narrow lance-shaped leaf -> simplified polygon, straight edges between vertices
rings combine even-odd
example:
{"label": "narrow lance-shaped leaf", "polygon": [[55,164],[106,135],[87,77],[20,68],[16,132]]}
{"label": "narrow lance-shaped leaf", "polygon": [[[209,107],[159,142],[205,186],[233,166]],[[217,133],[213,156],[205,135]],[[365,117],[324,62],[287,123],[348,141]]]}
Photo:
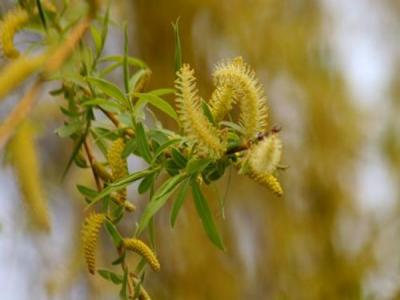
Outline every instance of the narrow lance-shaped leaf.
{"label": "narrow lance-shaped leaf", "polygon": [[157,213],[159,209],[161,209],[169,198],[174,192],[178,187],[180,182],[185,179],[189,175],[185,174],[179,174],[173,177],[172,177],[166,181],[154,195],[146,207],[139,222],[139,225],[137,231],[137,233],[139,236],[148,225],[152,217]]}
{"label": "narrow lance-shaped leaf", "polygon": [[141,123],[137,123],[136,127],[137,141],[138,148],[139,152],[142,157],[146,162],[150,163],[152,159],[152,157],[148,143],[145,131],[143,126]]}
{"label": "narrow lance-shaped leaf", "polygon": [[188,178],[181,186],[179,190],[178,194],[173,205],[170,220],[171,226],[174,227],[175,225],[178,214],[186,198],[188,189],[190,185],[190,181]]}
{"label": "narrow lance-shaped leaf", "polygon": [[224,246],[221,238],[214,223],[213,218],[206,199],[204,197],[196,180],[197,179],[192,179],[191,183],[192,185],[192,192],[197,212],[202,221],[203,227],[207,235],[213,244],[222,250],[224,250]]}

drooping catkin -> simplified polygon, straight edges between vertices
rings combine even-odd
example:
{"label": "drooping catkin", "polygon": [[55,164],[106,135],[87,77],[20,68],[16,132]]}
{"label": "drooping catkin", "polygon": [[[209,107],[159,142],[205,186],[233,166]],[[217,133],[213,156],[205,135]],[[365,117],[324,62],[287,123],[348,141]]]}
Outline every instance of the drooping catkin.
{"label": "drooping catkin", "polygon": [[102,225],[106,218],[104,214],[92,213],[85,220],[81,232],[81,236],[83,248],[84,256],[90,273],[93,274],[95,273],[96,260],[95,259],[95,253],[99,232]]}
{"label": "drooping catkin", "polygon": [[275,194],[278,196],[282,196],[283,194],[283,190],[281,185],[278,180],[274,175],[268,174],[263,174],[254,172],[250,172],[250,177],[254,180],[262,185],[266,186],[268,188]]}
{"label": "drooping catkin", "polygon": [[258,173],[265,174],[270,174],[274,172],[279,164],[281,159],[282,153],[282,143],[277,134],[271,134],[255,145],[250,149],[249,156],[249,163],[252,169]]}
{"label": "drooping catkin", "polygon": [[43,191],[39,167],[39,161],[35,143],[34,131],[34,127],[29,121],[25,121],[18,128],[9,145],[9,149],[11,156],[11,161],[14,168],[21,191],[27,207],[27,211],[36,227],[41,230],[46,231],[50,231],[50,219],[49,217],[47,201]]}
{"label": "drooping catkin", "polygon": [[[115,181],[124,177],[128,175],[128,171],[126,159],[123,158],[122,155],[125,145],[123,138],[119,138],[113,141],[107,153],[108,162],[111,169],[112,180]],[[123,188],[117,192],[116,199],[122,206],[125,202],[127,197],[127,189]]]}
{"label": "drooping catkin", "polygon": [[124,239],[123,242],[125,249],[132,251],[142,256],[154,271],[159,271],[160,269],[160,264],[156,256],[152,250],[142,241],[138,239],[132,238],[128,238],[130,239]]}
{"label": "drooping catkin", "polygon": [[4,68],[0,70],[0,99],[7,95],[7,94],[21,83],[29,76],[36,71],[42,66],[46,59],[46,55],[42,54],[34,57],[20,56],[16,59],[7,64]]}
{"label": "drooping catkin", "polygon": [[240,116],[240,123],[244,130],[244,137],[247,139],[251,139],[255,137],[257,133],[265,131],[267,124],[267,114],[266,97],[265,97],[262,85],[256,77],[254,72],[248,64],[244,63],[242,57],[238,57],[230,61],[221,63],[217,65],[214,71],[213,76],[217,86],[232,86],[237,94],[238,100],[240,104],[241,111]]}
{"label": "drooping catkin", "polygon": [[177,73],[177,78],[175,82],[175,86],[177,90],[176,97],[176,101],[178,110],[178,114],[181,125],[185,133],[193,143],[197,144],[197,150],[200,155],[210,155],[211,157],[218,158],[222,156],[226,150],[226,142],[221,141],[219,132],[208,120],[202,112],[200,108],[200,100],[196,86],[196,80],[194,76],[194,72],[188,64],[184,64],[181,69]]}
{"label": "drooping catkin", "polygon": [[19,51],[15,48],[14,43],[14,36],[29,20],[29,16],[28,12],[24,9],[20,7],[16,7],[10,11],[5,15],[3,19],[0,23],[0,44],[3,52],[6,57],[11,58],[17,58],[19,55]]}

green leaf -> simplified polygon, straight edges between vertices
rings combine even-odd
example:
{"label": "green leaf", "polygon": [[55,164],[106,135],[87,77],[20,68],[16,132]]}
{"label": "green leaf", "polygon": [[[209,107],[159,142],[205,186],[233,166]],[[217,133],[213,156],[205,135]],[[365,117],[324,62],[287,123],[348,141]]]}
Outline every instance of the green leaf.
{"label": "green leaf", "polygon": [[177,166],[181,169],[182,169],[186,166],[187,162],[186,156],[185,158],[177,149],[173,148],[171,151],[172,157]]}
{"label": "green leaf", "polygon": [[135,91],[136,87],[142,79],[143,77],[143,80],[146,80],[146,76],[147,77],[151,75],[151,70],[147,68],[143,69],[138,70],[130,79],[129,82],[129,90],[131,91]]}
{"label": "green leaf", "polygon": [[127,100],[127,99],[124,94],[119,88],[118,86],[111,82],[100,78],[92,77],[88,77],[87,80],[94,85],[104,93],[109,96],[117,100],[122,104],[126,104]]}
{"label": "green leaf", "polygon": [[149,190],[154,183],[155,178],[155,174],[151,174],[151,175],[146,176],[141,182],[138,187],[138,190],[139,194],[143,194]]}
{"label": "green leaf", "polygon": [[128,300],[127,292],[128,278],[129,275],[127,269],[124,273],[122,284],[122,286],[120,292],[120,298],[123,300]]}
{"label": "green leaf", "polygon": [[148,169],[140,171],[131,174],[110,184],[99,193],[93,200],[90,204],[90,207],[104,197],[115,191],[119,190],[125,187],[131,183],[140,179],[156,171],[158,169]]}
{"label": "green leaf", "polygon": [[107,111],[113,112],[117,113],[121,111],[121,107],[118,103],[111,101],[107,99],[101,98],[97,98],[93,99],[83,102],[82,105],[88,107],[94,107],[99,106]]}
{"label": "green leaf", "polygon": [[45,11],[43,9],[41,2],[41,0],[36,0],[36,5],[38,9],[39,13],[39,15],[42,25],[45,30],[46,32],[47,30],[47,23]]}
{"label": "green leaf", "polygon": [[72,122],[56,129],[55,131],[57,134],[58,135],[63,138],[68,137],[79,131],[82,126],[81,122],[78,120],[76,120]]}
{"label": "green leaf", "polygon": [[201,106],[204,114],[210,122],[211,123],[215,125],[215,121],[213,116],[207,103],[205,102],[207,101],[202,100],[201,102]]}
{"label": "green leaf", "polygon": [[175,176],[168,179],[153,196],[150,201],[147,205],[141,217],[137,231],[137,233],[139,236],[148,225],[153,216],[164,206],[166,202],[178,187],[179,183],[188,176],[185,174],[179,174]]}
{"label": "green leaf", "polygon": [[178,18],[175,23],[172,24],[173,29],[175,38],[175,72],[177,72],[182,66],[182,53],[180,37],[179,28],[179,18]]}
{"label": "green leaf", "polygon": [[96,197],[98,194],[98,192],[92,189],[82,185],[80,185],[78,183],[77,187],[78,191],[83,195],[90,198]]}
{"label": "green leaf", "polygon": [[178,193],[177,197],[174,202],[172,209],[170,220],[171,226],[174,227],[175,225],[178,214],[186,198],[187,193],[190,183],[190,179],[186,179],[181,185],[179,190]]}
{"label": "green leaf", "polygon": [[146,104],[148,103],[162,111],[175,120],[177,120],[178,119],[177,114],[173,107],[165,100],[154,94],[150,93],[135,93],[135,95],[139,97],[139,101],[135,104],[134,113],[136,115],[138,110]]}
{"label": "green leaf", "polygon": [[91,35],[94,43],[95,45],[96,53],[99,53],[101,46],[101,34],[99,30],[94,26],[92,25],[90,28]]}
{"label": "green leaf", "polygon": [[123,281],[123,276],[117,274],[111,271],[102,269],[97,271],[100,276],[109,281],[110,281],[115,284],[121,284]]}
{"label": "green leaf", "polygon": [[115,246],[118,247],[120,246],[123,239],[121,235],[119,233],[116,227],[110,221],[106,221],[105,223],[105,227],[107,231],[110,235],[112,239]]}
{"label": "green leaf", "polygon": [[[122,65],[124,60],[124,56],[118,55],[110,55],[101,58],[101,62],[116,62]],[[134,66],[141,68],[147,68],[147,65],[141,60],[137,58],[130,56],[128,56],[127,59],[128,64]]]}
{"label": "green leaf", "polygon": [[207,201],[204,197],[197,182],[194,177],[191,182],[192,188],[192,193],[196,208],[198,214],[202,222],[203,227],[207,235],[213,244],[220,249],[224,251],[224,246],[213,220],[211,212],[208,205]]}
{"label": "green leaf", "polygon": [[138,150],[141,156],[146,162],[150,163],[152,159],[152,157],[149,146],[146,134],[143,126],[141,122],[136,124],[136,128],[137,142]]}
{"label": "green leaf", "polygon": [[122,153],[122,157],[125,158],[126,158],[132,153],[136,150],[137,146],[137,140],[135,138],[131,138],[126,144],[124,149]]}
{"label": "green leaf", "polygon": [[209,159],[204,159],[200,158],[200,159],[197,158],[193,158],[187,163],[186,170],[188,174],[200,173],[213,161]]}
{"label": "green leaf", "polygon": [[173,139],[171,140],[170,140],[165,143],[164,143],[157,148],[157,150],[154,155],[152,163],[153,165],[155,162],[155,161],[162,152],[171,146],[175,144],[180,142],[182,140],[180,139]]}

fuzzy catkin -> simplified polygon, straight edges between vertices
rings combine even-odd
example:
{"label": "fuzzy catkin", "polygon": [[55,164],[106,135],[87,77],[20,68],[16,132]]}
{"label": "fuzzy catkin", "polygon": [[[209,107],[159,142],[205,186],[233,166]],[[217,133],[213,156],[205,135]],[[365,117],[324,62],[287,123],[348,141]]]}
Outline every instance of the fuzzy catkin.
{"label": "fuzzy catkin", "polygon": [[[108,161],[111,169],[112,176],[112,180],[115,181],[124,177],[128,175],[128,171],[127,164],[126,160],[122,158],[122,153],[124,149],[125,145],[124,141],[121,137],[112,142],[107,154]],[[127,189],[125,188],[118,191],[116,200],[122,205],[126,200],[127,194]]]}
{"label": "fuzzy catkin", "polygon": [[232,108],[236,101],[236,97],[234,88],[230,84],[217,86],[213,93],[212,93],[210,101],[211,111],[215,121],[218,122],[222,120],[225,116]]}
{"label": "fuzzy catkin", "polygon": [[240,117],[240,123],[244,130],[244,137],[247,139],[253,139],[257,133],[266,131],[268,111],[266,104],[266,98],[263,91],[263,87],[256,77],[254,72],[248,64],[244,63],[242,57],[238,57],[230,61],[221,63],[216,66],[213,74],[214,80],[217,86],[231,86],[234,88],[237,95],[241,110]]}
{"label": "fuzzy catkin", "polygon": [[278,196],[282,196],[283,194],[283,189],[280,183],[277,178],[273,175],[269,174],[260,174],[262,173],[251,172],[250,175],[251,178],[262,185],[263,185],[270,189],[274,194]]}
{"label": "fuzzy catkin", "polygon": [[222,156],[226,150],[226,143],[220,140],[220,135],[218,131],[208,120],[202,112],[200,108],[200,98],[199,98],[196,86],[196,80],[194,76],[194,72],[188,64],[184,64],[181,69],[177,73],[177,78],[175,82],[175,86],[177,90],[176,96],[176,100],[178,111],[178,116],[182,127],[185,133],[193,143],[197,144],[198,153],[201,155],[210,155],[211,157],[218,158]]}
{"label": "fuzzy catkin", "polygon": [[16,59],[7,64],[4,68],[0,70],[0,99],[7,95],[8,93],[16,87],[29,76],[36,71],[42,66],[46,59],[46,55],[42,54],[34,57],[20,56]]}
{"label": "fuzzy catkin", "polygon": [[281,159],[282,153],[282,143],[277,134],[271,134],[250,149],[249,156],[249,163],[252,169],[258,173],[265,174],[270,174],[274,172],[279,164]]}
{"label": "fuzzy catkin", "polygon": [[19,51],[15,48],[13,39],[15,34],[29,21],[29,15],[27,11],[20,7],[17,7],[7,13],[4,17],[0,24],[0,44],[3,52],[6,57],[11,58],[17,58],[19,55]]}
{"label": "fuzzy catkin", "polygon": [[133,251],[138,254],[142,256],[154,271],[159,271],[160,269],[160,264],[156,256],[152,250],[145,243],[138,239],[132,238],[128,239],[124,239],[123,242],[124,247],[128,250]]}
{"label": "fuzzy catkin", "polygon": [[22,194],[27,207],[27,210],[34,224],[39,230],[46,231],[50,231],[50,220],[48,210],[47,200],[42,189],[42,183],[40,180],[39,160],[34,139],[34,130],[33,125],[28,121],[26,121],[19,126],[14,136],[9,145],[9,150],[11,154],[11,160]]}
{"label": "fuzzy catkin", "polygon": [[95,258],[95,252],[99,233],[101,225],[102,225],[106,218],[104,214],[92,213],[86,218],[81,231],[81,236],[83,248],[84,256],[90,273],[93,274],[95,273],[95,265],[96,267]]}

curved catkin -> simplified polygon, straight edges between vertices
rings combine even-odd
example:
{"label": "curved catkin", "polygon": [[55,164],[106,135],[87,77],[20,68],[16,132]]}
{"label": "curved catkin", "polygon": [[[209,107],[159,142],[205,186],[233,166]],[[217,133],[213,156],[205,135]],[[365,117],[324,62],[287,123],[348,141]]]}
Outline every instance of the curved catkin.
{"label": "curved catkin", "polygon": [[211,111],[215,121],[218,122],[222,120],[225,116],[232,108],[236,101],[235,92],[232,86],[228,84],[229,85],[225,85],[217,86],[213,93],[212,93],[210,101]]}
{"label": "curved catkin", "polygon": [[277,134],[271,134],[254,146],[251,149],[249,153],[249,163],[252,169],[259,173],[266,174],[270,174],[274,172],[279,164],[281,159],[282,153],[282,143]]}
{"label": "curved catkin", "polygon": [[19,55],[19,51],[15,48],[13,39],[15,34],[29,21],[29,15],[27,11],[20,7],[17,7],[7,13],[4,17],[0,24],[0,44],[5,57],[12,58],[17,58]]}
{"label": "curved catkin", "polygon": [[83,248],[84,256],[90,273],[93,274],[95,273],[95,252],[100,228],[106,218],[104,214],[92,213],[85,220],[81,232],[81,236]]}
{"label": "curved catkin", "polygon": [[176,96],[176,100],[178,111],[178,116],[185,134],[190,138],[193,143],[197,144],[198,153],[201,155],[209,155],[215,158],[218,158],[222,156],[226,150],[226,144],[220,140],[218,131],[208,120],[202,112],[200,108],[200,99],[196,87],[194,72],[188,64],[184,64],[180,70],[177,73],[178,78],[175,82],[175,86],[177,90]]}
{"label": "curved catkin", "polygon": [[[108,162],[111,169],[112,180],[114,181],[122,178],[128,175],[128,171],[126,159],[122,158],[122,153],[125,147],[124,139],[119,138],[113,141],[107,153]],[[125,188],[118,191],[116,199],[122,205],[126,200],[127,194],[127,189]]]}
{"label": "curved catkin", "polygon": [[230,61],[221,63],[217,65],[213,74],[214,80],[217,86],[225,86],[229,85],[234,87],[235,91],[240,102],[241,113],[240,114],[240,123],[244,130],[244,135],[246,139],[251,139],[255,137],[257,133],[265,131],[267,124],[267,113],[266,98],[261,84],[256,77],[254,72],[248,64],[244,63],[242,57],[238,57]]}
{"label": "curved catkin", "polygon": [[34,139],[34,130],[33,125],[28,121],[26,121],[20,125],[9,145],[9,150],[11,155],[11,159],[22,194],[27,207],[27,211],[32,219],[33,223],[39,230],[48,231],[50,230],[50,218],[49,218],[47,201],[43,192],[39,166],[39,162]]}
{"label": "curved catkin", "polygon": [[265,186],[271,190],[272,192],[278,196],[282,196],[283,194],[283,190],[281,185],[278,180],[274,175],[268,174],[263,174],[252,172],[249,176],[257,182]]}
{"label": "curved catkin", "polygon": [[128,250],[133,251],[138,254],[142,256],[155,272],[160,270],[160,264],[155,254],[154,253],[145,243],[138,239],[132,238],[128,239],[124,239],[123,242],[124,247]]}
{"label": "curved catkin", "polygon": [[16,59],[7,64],[4,68],[0,70],[0,99],[6,95],[12,90],[16,87],[29,76],[40,68],[46,59],[46,55],[39,55],[35,57],[20,56]]}

